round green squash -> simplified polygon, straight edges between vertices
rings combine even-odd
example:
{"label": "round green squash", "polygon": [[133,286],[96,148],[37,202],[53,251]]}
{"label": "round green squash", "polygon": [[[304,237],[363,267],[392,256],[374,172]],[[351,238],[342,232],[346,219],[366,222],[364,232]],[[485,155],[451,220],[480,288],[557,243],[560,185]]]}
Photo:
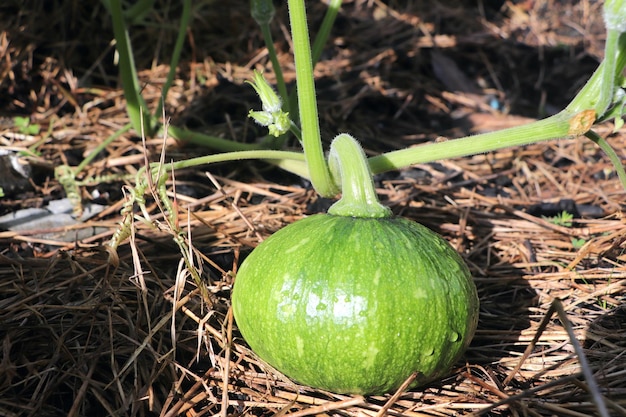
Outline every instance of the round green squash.
{"label": "round green squash", "polygon": [[420,224],[401,218],[359,218],[322,214],[317,214],[298,221],[280,230],[259,245],[245,260],[237,273],[232,295],[232,304],[235,320],[244,338],[257,355],[278,370],[301,384],[338,393],[363,394],[381,394],[396,390],[413,372],[418,373],[414,385],[422,384],[445,375],[469,344],[477,325],[479,300],[468,269],[456,251],[441,237]]}

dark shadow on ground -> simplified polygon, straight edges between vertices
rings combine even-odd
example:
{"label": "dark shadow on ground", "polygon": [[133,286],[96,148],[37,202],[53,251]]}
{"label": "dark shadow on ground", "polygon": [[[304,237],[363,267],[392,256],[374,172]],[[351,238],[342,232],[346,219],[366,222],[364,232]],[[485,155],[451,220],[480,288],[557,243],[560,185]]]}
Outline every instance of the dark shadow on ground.
{"label": "dark shadow on ground", "polygon": [[626,304],[622,303],[607,313],[592,321],[588,327],[583,345],[586,356],[594,372],[595,377],[605,397],[617,402],[623,407],[625,402],[619,400],[626,398],[626,380],[623,373],[626,368]]}

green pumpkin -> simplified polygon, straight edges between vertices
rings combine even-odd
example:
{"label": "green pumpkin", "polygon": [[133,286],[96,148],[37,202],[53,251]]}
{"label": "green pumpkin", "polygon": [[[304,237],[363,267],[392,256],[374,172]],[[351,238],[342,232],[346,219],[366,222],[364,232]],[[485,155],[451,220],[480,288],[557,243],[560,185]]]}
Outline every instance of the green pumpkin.
{"label": "green pumpkin", "polygon": [[470,343],[477,325],[479,300],[468,269],[456,251],[440,236],[419,224],[402,218],[357,218],[324,214],[318,214],[300,220],[280,230],[263,242],[246,258],[237,274],[232,295],[233,314],[243,337],[258,356],[283,373],[301,384],[338,393],[361,394],[381,394],[396,390],[412,373],[417,372],[415,386],[445,376]]}

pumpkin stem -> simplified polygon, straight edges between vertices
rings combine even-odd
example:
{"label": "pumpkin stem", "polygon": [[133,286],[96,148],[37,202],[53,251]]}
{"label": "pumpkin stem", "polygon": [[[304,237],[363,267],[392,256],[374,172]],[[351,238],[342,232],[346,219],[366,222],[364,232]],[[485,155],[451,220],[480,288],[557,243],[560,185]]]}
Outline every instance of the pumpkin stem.
{"label": "pumpkin stem", "polygon": [[336,183],[341,182],[342,198],[328,209],[329,214],[352,217],[369,218],[391,217],[391,210],[380,203],[378,199],[366,155],[357,140],[348,134],[340,134],[332,142],[329,155],[329,166],[331,174]]}

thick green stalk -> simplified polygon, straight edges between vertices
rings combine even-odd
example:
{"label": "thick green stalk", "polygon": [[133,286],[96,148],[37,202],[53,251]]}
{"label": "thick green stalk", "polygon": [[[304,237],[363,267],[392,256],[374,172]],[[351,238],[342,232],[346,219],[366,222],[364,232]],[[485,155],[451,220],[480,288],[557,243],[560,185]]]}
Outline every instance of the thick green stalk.
{"label": "thick green stalk", "polygon": [[329,163],[331,172],[336,182],[341,182],[342,198],[328,209],[329,214],[352,217],[367,218],[382,218],[391,216],[391,211],[379,202],[365,153],[357,141],[351,136],[347,134],[340,134],[332,141],[329,157]]}
{"label": "thick green stalk", "polygon": [[[411,165],[445,159],[465,156],[492,151],[503,148],[530,144],[551,139],[568,137],[572,136],[571,125],[576,118],[562,112],[554,116],[525,125],[493,132],[435,143],[420,145],[411,148],[394,151],[370,158],[369,162],[373,173],[378,173],[407,167]],[[587,131],[577,131],[576,134],[583,134]]]}
{"label": "thick green stalk", "polygon": [[[612,100],[616,81],[620,78],[626,64],[626,34],[622,34],[617,37],[607,31],[606,57],[580,91],[565,109],[571,112],[575,112],[587,109],[592,109],[596,110],[598,118],[601,117]],[[611,73],[607,72],[607,68],[613,67]],[[609,100],[608,104],[605,103],[607,96]],[[605,63],[609,56],[609,64]]]}
{"label": "thick green stalk", "polygon": [[603,115],[609,107],[613,100],[615,89],[615,83],[617,76],[615,72],[616,67],[617,51],[619,43],[620,33],[613,30],[608,30],[605,46],[605,57],[603,63],[604,64],[602,76],[602,83],[597,105],[595,106],[598,116]]}
{"label": "thick green stalk", "polygon": [[319,124],[310,47],[304,0],[288,0],[297,79],[297,88],[299,111],[302,133],[302,143],[313,186],[320,195],[327,197],[335,196],[338,190],[331,178],[324,154],[321,139]]}
{"label": "thick green stalk", "polygon": [[[325,15],[319,30],[315,38],[312,51],[312,67],[314,68],[321,56],[323,49],[325,46],[341,6],[343,0],[330,0],[327,11]],[[293,121],[297,123],[299,120],[299,112],[296,103],[296,97],[293,90],[289,96],[289,104],[290,116]]]}

